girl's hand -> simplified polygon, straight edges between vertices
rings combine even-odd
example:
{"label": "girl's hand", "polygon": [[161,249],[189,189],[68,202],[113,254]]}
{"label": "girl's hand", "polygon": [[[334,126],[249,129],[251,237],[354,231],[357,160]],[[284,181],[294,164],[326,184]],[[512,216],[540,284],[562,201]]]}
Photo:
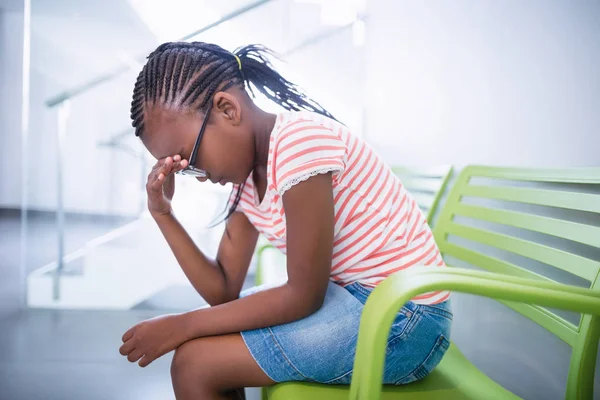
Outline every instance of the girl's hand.
{"label": "girl's hand", "polygon": [[146,187],[148,198],[148,209],[153,217],[169,214],[172,211],[171,206],[171,201],[173,197],[175,188],[175,180],[174,173],[188,166],[188,160],[182,160],[179,154],[174,156],[161,159],[155,164],[148,176]]}
{"label": "girl's hand", "polygon": [[189,339],[186,335],[186,326],[183,314],[169,314],[144,321],[136,325],[130,329],[123,335],[122,340],[124,343],[119,350],[120,354],[126,357],[131,363],[139,361],[139,367],[145,367],[155,360],[167,353],[175,349]]}

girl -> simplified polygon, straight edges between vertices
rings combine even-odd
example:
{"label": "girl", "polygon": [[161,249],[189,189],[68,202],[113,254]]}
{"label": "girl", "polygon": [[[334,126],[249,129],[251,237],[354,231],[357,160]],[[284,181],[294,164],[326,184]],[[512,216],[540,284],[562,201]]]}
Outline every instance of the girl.
{"label": "girl", "polygon": [[[193,287],[213,307],[147,320],[125,332],[120,353],[143,367],[174,349],[171,372],[176,399],[236,399],[243,387],[259,387],[285,381],[307,381],[334,384],[350,383],[361,311],[372,289],[390,274],[416,266],[445,267],[426,220],[414,200],[375,152],[316,102],[273,69],[267,57],[270,53],[262,46],[248,46],[231,53],[214,44],[174,42],[161,45],[151,53],[135,84],[131,112],[135,133],[158,162],[147,177],[148,208]],[[439,362],[448,347],[452,316],[447,292],[433,292],[414,298],[399,311],[388,338],[384,383],[405,384],[426,376]],[[174,173],[193,176],[202,182],[233,184],[224,233],[215,259],[209,259],[200,251],[177,220],[170,205],[174,192]],[[256,289],[239,295],[260,233],[287,255],[288,281],[280,286]],[[256,89],[288,111],[273,115],[256,106],[246,90]]]}

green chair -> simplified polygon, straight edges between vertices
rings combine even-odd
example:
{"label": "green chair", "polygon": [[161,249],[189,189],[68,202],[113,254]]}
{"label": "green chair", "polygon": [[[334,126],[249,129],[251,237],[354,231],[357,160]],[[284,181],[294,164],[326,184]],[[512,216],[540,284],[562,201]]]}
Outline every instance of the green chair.
{"label": "green chair", "polygon": [[255,285],[261,285],[268,282],[273,279],[273,271],[268,271],[265,261],[265,253],[271,250],[275,250],[270,253],[278,260],[275,263],[278,269],[276,272],[283,274],[286,272],[285,268],[286,258],[280,251],[266,240],[261,237],[257,246],[256,258],[257,262],[255,273]]}
{"label": "green chair", "polygon": [[[569,240],[600,249],[600,227],[532,213],[463,202],[464,198],[484,199],[591,213],[600,215],[600,193],[572,191],[574,185],[600,184],[600,168],[584,168],[560,170],[538,170],[471,166],[464,169],[456,182],[442,211],[433,233],[445,258],[450,256],[483,269],[476,270],[453,267],[437,269],[424,268],[396,273],[381,283],[367,300],[361,321],[351,386],[338,386],[301,382],[287,382],[266,388],[265,398],[276,400],[395,399],[515,399],[519,398],[478,370],[453,343],[436,369],[424,379],[411,384],[401,386],[381,385],[386,341],[393,320],[400,307],[416,295],[435,290],[448,290],[494,298],[540,325],[573,347],[565,396],[569,399],[591,399],[593,394],[593,379],[600,332],[600,262],[560,249],[504,233],[462,224],[454,217],[461,216],[474,220],[500,224]],[[517,265],[449,241],[449,234],[522,256],[569,272],[590,282],[590,288],[582,288],[558,283],[544,276]],[[583,313],[578,326],[550,311],[548,307]]]}
{"label": "green chair", "polygon": [[[426,168],[422,168],[403,166],[392,167],[392,171],[399,177],[405,187],[412,195],[425,215],[430,224],[434,217],[439,205],[441,199],[452,175],[453,170],[453,166],[439,166]],[[255,274],[255,285],[266,283],[268,274],[265,270],[265,266],[263,254],[266,250],[276,249],[269,242],[261,238],[257,248],[257,266]],[[278,264],[284,265],[285,259],[281,256],[279,256]]]}

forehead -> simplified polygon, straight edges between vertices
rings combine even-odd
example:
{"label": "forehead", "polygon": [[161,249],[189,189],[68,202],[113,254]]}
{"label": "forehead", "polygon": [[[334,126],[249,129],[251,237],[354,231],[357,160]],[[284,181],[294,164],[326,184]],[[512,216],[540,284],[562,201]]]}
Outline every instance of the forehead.
{"label": "forehead", "polygon": [[189,156],[186,152],[192,151],[187,148],[193,145],[202,123],[202,115],[198,113],[160,107],[155,107],[145,111],[144,120],[144,131],[141,137],[143,144],[156,159],[159,159],[177,154],[184,156]]}

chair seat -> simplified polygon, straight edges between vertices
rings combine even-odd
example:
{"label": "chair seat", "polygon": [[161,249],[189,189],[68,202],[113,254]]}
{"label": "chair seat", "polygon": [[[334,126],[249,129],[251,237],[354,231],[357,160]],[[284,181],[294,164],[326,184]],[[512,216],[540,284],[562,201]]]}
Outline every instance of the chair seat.
{"label": "chair seat", "polygon": [[[441,399],[447,400],[462,399],[519,399],[519,397],[506,390],[488,377],[470,362],[455,345],[451,344],[444,357],[435,370],[422,380],[410,384],[397,386],[391,385],[383,385],[381,400],[396,399],[406,400]],[[294,400],[298,399],[323,400],[349,399],[349,385],[330,385],[302,382],[286,382],[269,387],[267,391],[268,399],[275,400]]]}

